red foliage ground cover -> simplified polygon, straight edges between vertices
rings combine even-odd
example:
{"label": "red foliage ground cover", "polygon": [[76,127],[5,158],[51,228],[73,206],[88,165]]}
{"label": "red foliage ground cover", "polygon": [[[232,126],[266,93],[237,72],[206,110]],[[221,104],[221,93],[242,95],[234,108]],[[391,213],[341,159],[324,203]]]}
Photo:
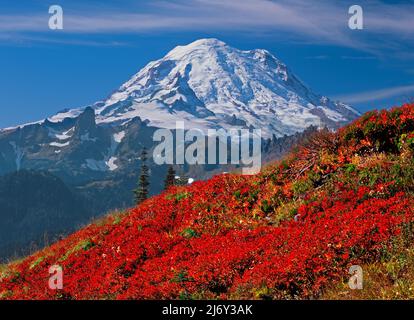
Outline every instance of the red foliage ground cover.
{"label": "red foliage ground cover", "polygon": [[[386,170],[390,158],[399,160],[393,166],[400,166],[402,151],[414,148],[414,105],[406,105],[390,111],[372,112],[334,134],[329,133],[300,148],[284,161],[271,166],[256,176],[221,175],[204,182],[197,182],[189,187],[174,187],[162,194],[148,200],[124,215],[108,217],[104,222],[92,224],[61,241],[10,267],[0,277],[0,299],[119,299],[284,298],[304,298],[317,297],[329,281],[337,280],[347,274],[350,265],[375,259],[390,247],[392,237],[411,232],[414,224],[414,199],[405,180],[398,181]],[[374,152],[388,155],[379,165],[383,169],[376,180],[362,174],[373,172],[367,165],[352,165],[353,156],[366,157]],[[49,267],[56,264],[62,266],[64,273],[64,289],[55,291],[48,288]],[[288,218],[277,220],[277,215],[290,209]],[[337,142],[325,146],[322,139],[333,139]],[[321,148],[311,147],[316,141]]]}

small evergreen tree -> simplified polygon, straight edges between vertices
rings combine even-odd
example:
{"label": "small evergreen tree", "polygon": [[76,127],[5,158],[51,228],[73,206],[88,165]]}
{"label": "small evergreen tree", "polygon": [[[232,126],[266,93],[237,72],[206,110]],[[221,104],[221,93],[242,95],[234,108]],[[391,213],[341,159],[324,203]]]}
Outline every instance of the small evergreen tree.
{"label": "small evergreen tree", "polygon": [[139,204],[146,200],[148,197],[149,192],[148,188],[150,184],[149,181],[149,169],[147,165],[148,154],[145,147],[144,148],[141,153],[141,173],[138,181],[138,185],[136,189],[133,191],[135,196],[135,200],[136,204]]}
{"label": "small evergreen tree", "polygon": [[175,185],[175,177],[176,173],[172,165],[171,164],[168,168],[167,175],[165,181],[165,190],[166,190],[170,187],[174,185]]}

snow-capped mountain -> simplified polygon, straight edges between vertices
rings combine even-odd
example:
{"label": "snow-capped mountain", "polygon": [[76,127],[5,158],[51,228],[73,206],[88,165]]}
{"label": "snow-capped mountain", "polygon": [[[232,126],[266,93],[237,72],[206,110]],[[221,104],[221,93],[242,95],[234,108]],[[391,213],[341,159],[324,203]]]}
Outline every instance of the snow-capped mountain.
{"label": "snow-capped mountain", "polygon": [[[136,117],[149,121],[150,126],[169,128],[174,128],[176,121],[184,121],[187,128],[225,128],[232,126],[261,128],[265,137],[290,135],[303,130],[311,125],[335,128],[355,118],[359,113],[345,104],[334,102],[325,97],[315,94],[305,85],[279,60],[267,51],[262,49],[246,51],[235,49],[216,39],[202,39],[185,46],[178,46],[161,59],[151,62],[136,74],[107,99],[94,105],[97,124],[108,123],[120,125]],[[82,112],[81,108],[60,113],[48,119],[53,122],[61,121],[66,117],[76,117]]]}
{"label": "snow-capped mountain", "polygon": [[[22,169],[46,170],[60,177],[67,183],[92,197],[117,191],[117,197],[106,197],[101,203],[105,209],[129,205],[130,193],[136,181],[140,163],[140,152],[144,146],[150,150],[154,147],[153,134],[159,128],[175,128],[177,121],[184,121],[185,128],[260,128],[264,138],[275,138],[302,132],[311,125],[335,128],[357,117],[358,112],[346,105],[332,101],[314,93],[295,76],[281,61],[265,50],[242,51],[231,47],[216,39],[202,39],[185,46],[176,47],[163,58],[148,64],[108,98],[91,106],[63,111],[44,120],[11,128],[0,130],[0,175]],[[152,177],[155,182],[153,192],[158,192],[162,188],[166,167],[154,166]],[[195,174],[191,173],[192,178],[206,177],[203,167]],[[276,142],[279,156],[288,147]],[[266,140],[266,148],[271,148],[270,142]]]}

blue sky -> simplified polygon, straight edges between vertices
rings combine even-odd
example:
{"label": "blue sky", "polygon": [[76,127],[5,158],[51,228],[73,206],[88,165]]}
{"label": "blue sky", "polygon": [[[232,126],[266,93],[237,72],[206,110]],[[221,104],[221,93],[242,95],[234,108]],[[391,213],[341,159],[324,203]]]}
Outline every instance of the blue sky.
{"label": "blue sky", "polygon": [[[200,38],[214,37],[240,49],[264,48],[270,51],[284,62],[306,83],[316,92],[347,102],[362,111],[400,104],[414,98],[414,1],[390,1],[372,0],[368,1],[292,0],[271,1],[267,0],[183,0],[163,1],[159,0],[137,1],[26,0],[16,1],[2,0],[0,4],[0,128],[42,119],[63,109],[88,105],[104,98],[150,61],[160,58],[177,45],[186,44]],[[364,30],[352,30],[348,28],[348,8],[355,3],[361,5],[364,11]],[[64,11],[64,30],[48,30],[49,5],[60,4]]]}

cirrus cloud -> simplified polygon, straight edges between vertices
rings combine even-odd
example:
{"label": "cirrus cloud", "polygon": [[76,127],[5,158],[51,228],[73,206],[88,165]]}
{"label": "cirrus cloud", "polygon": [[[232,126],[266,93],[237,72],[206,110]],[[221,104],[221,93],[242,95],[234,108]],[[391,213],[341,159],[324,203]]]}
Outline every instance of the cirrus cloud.
{"label": "cirrus cloud", "polygon": [[[302,42],[331,44],[359,49],[376,55],[380,54],[379,47],[385,47],[391,50],[398,51],[409,46],[406,39],[414,37],[414,20],[411,13],[414,12],[414,4],[391,5],[379,0],[361,2],[364,12],[365,29],[357,31],[348,29],[348,8],[354,3],[350,1],[334,2],[326,0],[281,0],[277,1],[263,0],[185,0],[165,1],[161,0],[143,1],[128,1],[123,10],[118,2],[109,2],[101,6],[89,6],[80,1],[72,0],[66,4],[63,0],[65,34],[93,34],[136,33],[187,31],[235,31],[265,35],[270,33],[288,41],[293,40]],[[48,12],[33,11],[22,14],[0,14],[0,33],[12,33],[17,37],[23,33],[48,33],[47,22],[49,17]]]}
{"label": "cirrus cloud", "polygon": [[414,84],[410,85],[400,86],[390,88],[354,93],[336,96],[335,99],[346,102],[351,104],[360,103],[380,101],[381,100],[398,96],[405,95],[410,96],[414,98]]}

